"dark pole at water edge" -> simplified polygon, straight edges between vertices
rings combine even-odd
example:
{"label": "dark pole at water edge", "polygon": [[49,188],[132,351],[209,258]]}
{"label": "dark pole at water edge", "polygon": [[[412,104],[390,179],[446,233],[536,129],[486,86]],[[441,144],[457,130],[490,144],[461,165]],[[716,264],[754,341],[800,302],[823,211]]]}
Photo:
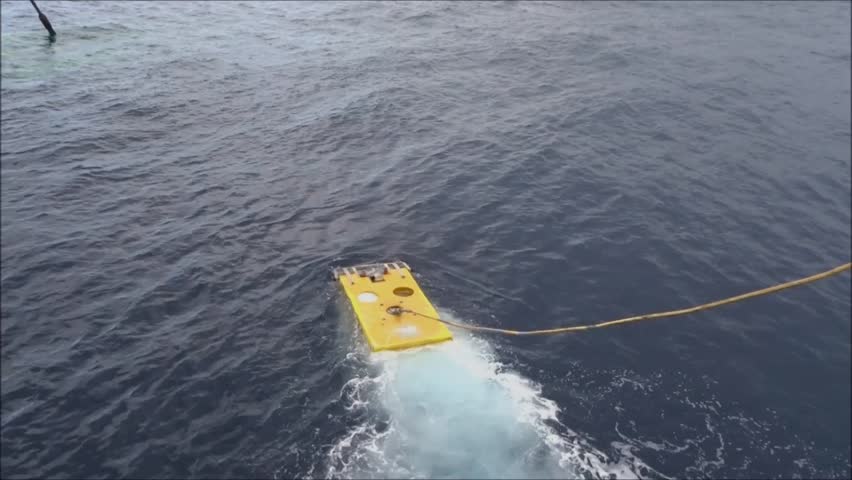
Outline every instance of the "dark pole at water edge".
{"label": "dark pole at water edge", "polygon": [[36,4],[34,0],[29,0],[34,7],[38,14],[39,19],[48,32],[51,39],[55,39],[56,33],[46,15],[42,13]]}

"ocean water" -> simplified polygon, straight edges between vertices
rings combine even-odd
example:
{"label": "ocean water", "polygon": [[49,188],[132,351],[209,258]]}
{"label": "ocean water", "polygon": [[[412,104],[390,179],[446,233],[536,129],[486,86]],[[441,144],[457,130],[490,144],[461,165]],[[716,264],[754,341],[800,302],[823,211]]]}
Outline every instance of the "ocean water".
{"label": "ocean water", "polygon": [[471,324],[519,329],[581,324],[701,303],[818,272],[850,260],[852,186],[850,163],[850,4],[846,2],[39,2],[60,35],[50,43],[29,2],[2,1],[0,224],[2,339],[0,463],[2,478],[559,478],[850,477],[850,274],[697,315],[562,336],[519,338],[457,332],[454,342],[406,352],[371,354],[328,271],[332,266],[399,258],[415,267],[419,282],[443,316]]}

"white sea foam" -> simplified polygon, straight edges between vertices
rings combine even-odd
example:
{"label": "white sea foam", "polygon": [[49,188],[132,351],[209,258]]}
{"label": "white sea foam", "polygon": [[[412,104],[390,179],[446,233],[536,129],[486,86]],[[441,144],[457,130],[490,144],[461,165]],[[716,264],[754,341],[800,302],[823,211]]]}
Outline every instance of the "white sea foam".
{"label": "white sea foam", "polygon": [[363,413],[364,422],[352,427],[329,451],[327,476],[367,478],[517,478],[638,477],[636,463],[613,463],[558,420],[559,405],[542,396],[540,386],[501,365],[487,342],[456,331],[454,341],[407,351],[366,354],[366,368],[347,383],[342,392],[347,409]]}

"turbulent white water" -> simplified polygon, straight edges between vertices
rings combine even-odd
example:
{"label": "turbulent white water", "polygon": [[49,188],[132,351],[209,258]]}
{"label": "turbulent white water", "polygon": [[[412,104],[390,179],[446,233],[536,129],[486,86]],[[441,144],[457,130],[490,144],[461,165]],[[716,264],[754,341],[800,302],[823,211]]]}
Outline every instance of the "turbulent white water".
{"label": "turbulent white water", "polygon": [[367,367],[347,383],[343,390],[348,410],[355,416],[363,415],[363,422],[352,428],[330,451],[327,477],[383,478],[387,477],[442,478],[517,478],[638,477],[636,464],[608,463],[605,457],[564,426],[556,427],[559,408],[556,403],[542,396],[540,387],[497,362],[487,342],[456,332],[454,341],[432,346],[400,352],[365,353]]}

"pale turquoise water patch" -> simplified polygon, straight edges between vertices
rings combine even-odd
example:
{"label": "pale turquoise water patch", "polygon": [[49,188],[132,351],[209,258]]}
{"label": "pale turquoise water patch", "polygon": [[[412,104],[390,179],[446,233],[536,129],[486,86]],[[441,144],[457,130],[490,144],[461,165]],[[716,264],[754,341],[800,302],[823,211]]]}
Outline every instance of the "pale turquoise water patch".
{"label": "pale turquoise water patch", "polygon": [[398,352],[364,353],[370,368],[353,376],[342,391],[348,410],[370,412],[363,423],[355,425],[330,450],[328,476],[338,478],[601,478],[615,475],[619,478],[634,478],[650,474],[660,476],[635,456],[618,463],[612,461],[558,421],[560,406],[542,395],[540,386],[499,363],[487,341],[470,337],[464,332],[456,332],[455,340],[438,345]]}
{"label": "pale turquoise water patch", "polygon": [[139,48],[139,43],[145,41],[146,36],[140,32],[128,29],[102,28],[76,28],[63,31],[60,41],[51,42],[40,32],[12,33],[4,32],[2,36],[2,64],[4,88],[17,88],[25,86],[30,82],[44,81],[67,78],[72,81],[74,76],[81,77],[108,75],[110,69],[123,69],[136,58],[134,51]]}

